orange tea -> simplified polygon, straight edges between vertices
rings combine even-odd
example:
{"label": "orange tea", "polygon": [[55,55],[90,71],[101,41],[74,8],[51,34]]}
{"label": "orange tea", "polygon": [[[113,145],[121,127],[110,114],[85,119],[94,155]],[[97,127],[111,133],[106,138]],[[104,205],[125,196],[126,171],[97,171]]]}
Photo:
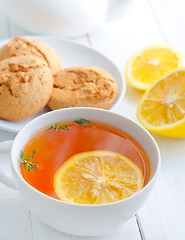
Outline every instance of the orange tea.
{"label": "orange tea", "polygon": [[[64,163],[73,156],[77,154],[92,151],[105,150],[120,154],[125,156],[131,160],[142,170],[144,185],[148,182],[150,172],[149,161],[145,152],[145,151],[138,142],[126,133],[112,126],[98,122],[91,122],[85,119],[81,119],[73,122],[61,123],[57,123],[48,127],[47,129],[41,131],[28,142],[20,156],[20,164],[23,178],[33,187],[43,193],[51,197],[58,199],[58,197],[55,192],[54,185],[54,178],[57,171],[61,166],[65,165]],[[83,175],[86,179],[93,178],[87,173]],[[116,188],[116,185],[112,183],[112,187]],[[96,192],[92,193],[96,195]]]}

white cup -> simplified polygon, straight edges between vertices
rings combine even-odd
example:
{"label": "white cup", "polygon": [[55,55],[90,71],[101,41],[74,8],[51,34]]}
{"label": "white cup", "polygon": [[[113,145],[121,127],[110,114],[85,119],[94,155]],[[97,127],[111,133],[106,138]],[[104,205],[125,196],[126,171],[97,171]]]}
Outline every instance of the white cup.
{"label": "white cup", "polygon": [[100,27],[107,21],[113,21],[124,17],[131,7],[134,0],[30,0],[3,0],[6,11],[8,16],[19,25],[26,29],[39,34],[47,34],[68,37],[74,37],[82,35],[91,32]]}
{"label": "white cup", "polygon": [[[106,110],[91,108],[69,108],[67,109],[61,109],[47,113],[36,118],[27,124],[16,136],[11,147],[12,142],[10,141],[0,143],[0,152],[11,150],[11,164],[13,176],[13,180],[3,169],[0,169],[0,181],[10,187],[13,187],[15,182],[16,188],[21,196],[24,204],[40,218],[43,222],[60,231],[70,234],[84,236],[96,236],[106,234],[110,232],[134,216],[143,204],[151,191],[155,182],[160,166],[160,154],[158,146],[152,136],[142,126],[131,120],[118,114]],[[106,204],[94,205],[74,204],[61,201],[48,196],[40,192],[28,184],[22,177],[18,160],[20,155],[20,151],[24,148],[25,144],[41,129],[57,122],[74,120],[82,118],[105,123],[113,126],[127,133],[138,141],[145,150],[148,156],[150,164],[150,178],[148,183],[137,193],[123,200]]]}

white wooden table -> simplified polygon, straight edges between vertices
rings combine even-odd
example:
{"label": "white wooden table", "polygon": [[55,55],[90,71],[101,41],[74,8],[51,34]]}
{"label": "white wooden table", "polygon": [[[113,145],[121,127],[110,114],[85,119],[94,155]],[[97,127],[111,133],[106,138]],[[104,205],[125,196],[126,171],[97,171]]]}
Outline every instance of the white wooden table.
{"label": "white wooden table", "polygon": [[[185,240],[185,139],[171,139],[153,135],[158,143],[162,156],[162,165],[159,177],[156,185],[152,193],[145,204],[135,217],[134,217],[118,231],[108,236],[92,238],[86,238],[71,236],[58,232],[49,227],[44,224],[22,204],[21,200],[17,192],[6,187],[0,183],[0,240],[10,240],[14,239],[25,240],[45,240],[49,239],[56,240],[78,240],[82,239],[105,240],[167,240]],[[93,33],[74,40],[98,50],[113,60],[124,74],[124,66],[129,56],[138,49],[145,46],[155,44],[169,44],[179,49],[185,57],[185,33],[184,29],[185,21],[185,17],[184,13],[185,5],[184,0],[136,0],[135,4],[129,15],[119,22],[108,24],[101,29]],[[132,119],[136,120],[136,109],[138,102],[143,93],[127,85],[126,95],[115,111],[124,115]],[[32,34],[23,30],[10,21],[4,14],[0,6],[0,40],[16,36],[30,35]],[[14,138],[16,134],[0,130],[0,141],[8,140]],[[0,167],[4,167],[9,168],[8,158],[8,154],[0,155]]]}

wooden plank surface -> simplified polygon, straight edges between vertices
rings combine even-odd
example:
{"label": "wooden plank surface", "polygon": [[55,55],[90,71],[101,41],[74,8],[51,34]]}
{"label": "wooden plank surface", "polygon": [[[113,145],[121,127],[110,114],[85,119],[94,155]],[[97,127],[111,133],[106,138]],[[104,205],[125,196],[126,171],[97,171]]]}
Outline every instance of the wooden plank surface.
{"label": "wooden plank surface", "polygon": [[83,237],[73,236],[56,231],[53,229],[47,226],[43,223],[33,214],[32,215],[33,237],[33,240],[38,240],[36,239],[43,240],[48,240],[52,239],[57,240],[129,240],[141,240],[139,231],[135,218],[132,218],[131,220],[118,230],[109,235],[102,236],[98,237]]}
{"label": "wooden plank surface", "polygon": [[[149,198],[145,206],[140,210],[139,214],[142,226],[146,239],[156,240],[160,239],[177,240],[185,240],[185,234],[184,224],[185,220],[185,189],[184,185],[185,179],[185,153],[184,149],[185,143],[185,139],[170,139],[158,136],[153,134],[159,145],[162,157],[162,167],[158,181],[153,193]],[[149,5],[152,10],[155,19],[165,43],[180,50],[184,58],[185,56],[185,45],[184,43],[185,35],[181,28],[185,23],[184,10],[185,6],[185,2],[181,0],[174,1],[172,0],[148,0]]]}
{"label": "wooden plank surface", "polygon": [[162,157],[162,166],[159,177],[157,183],[153,192],[147,201],[145,205],[139,212],[140,219],[141,223],[146,239],[156,240],[160,239],[177,240],[185,240],[185,231],[184,227],[185,217],[185,185],[184,187],[185,179],[185,153],[184,149],[185,143],[185,139],[168,139],[164,137],[154,136],[159,145]]}
{"label": "wooden plank surface", "polygon": [[185,5],[185,1],[183,0],[175,0],[177,1],[171,0],[148,0],[149,5],[158,25],[161,32],[164,38],[166,43],[173,46],[174,47],[178,48],[185,53],[185,43],[184,45],[185,37],[184,31],[185,21],[184,13]]}

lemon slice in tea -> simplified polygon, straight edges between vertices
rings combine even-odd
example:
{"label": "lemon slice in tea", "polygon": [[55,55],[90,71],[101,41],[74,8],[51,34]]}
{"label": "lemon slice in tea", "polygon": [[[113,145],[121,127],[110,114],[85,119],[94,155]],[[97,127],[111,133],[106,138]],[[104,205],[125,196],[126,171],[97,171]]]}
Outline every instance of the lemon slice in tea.
{"label": "lemon slice in tea", "polygon": [[149,90],[145,93],[137,109],[137,117],[144,127],[151,131],[163,136],[172,137],[185,137],[185,68],[181,68],[174,71],[167,75],[166,75],[153,84]]}
{"label": "lemon slice in tea", "polygon": [[59,168],[54,177],[54,188],[58,198],[64,201],[69,202],[83,204],[101,204],[108,203],[120,200],[128,197],[132,195],[138,191],[143,187],[144,179],[142,172],[138,166],[132,161],[126,157],[120,154],[114,152],[108,151],[92,151],[88,152],[84,152],[73,156],[69,159]]}
{"label": "lemon slice in tea", "polygon": [[131,57],[128,61],[125,68],[125,73],[128,83],[137,88],[143,90],[147,90],[152,84],[154,82],[166,74],[182,66],[183,62],[182,56],[180,52],[177,50],[171,47],[164,45],[155,45],[157,46],[152,46],[146,47],[140,50],[131,56]]}

